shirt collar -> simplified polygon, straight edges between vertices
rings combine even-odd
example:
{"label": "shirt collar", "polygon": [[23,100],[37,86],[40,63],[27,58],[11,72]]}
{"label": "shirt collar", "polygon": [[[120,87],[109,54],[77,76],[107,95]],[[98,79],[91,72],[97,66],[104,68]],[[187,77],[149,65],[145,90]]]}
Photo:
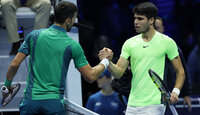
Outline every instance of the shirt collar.
{"label": "shirt collar", "polygon": [[66,33],[66,30],[65,29],[61,27],[56,25],[53,25],[49,28],[53,28]]}

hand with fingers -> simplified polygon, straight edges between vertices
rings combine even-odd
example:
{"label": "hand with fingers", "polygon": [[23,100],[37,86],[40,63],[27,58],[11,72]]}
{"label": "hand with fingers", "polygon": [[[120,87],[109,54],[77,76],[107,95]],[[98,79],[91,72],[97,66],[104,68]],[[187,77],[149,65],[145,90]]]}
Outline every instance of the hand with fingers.
{"label": "hand with fingers", "polygon": [[16,85],[10,85],[6,87],[7,86],[2,86],[1,90],[2,94],[2,98],[1,103],[2,107],[4,107],[12,100],[19,90],[21,85],[18,83],[14,84]]}
{"label": "hand with fingers", "polygon": [[105,58],[106,58],[110,61],[111,61],[113,57],[113,53],[111,49],[107,48],[102,48],[104,49],[100,50],[98,56],[99,54],[99,59],[101,60]]}
{"label": "hand with fingers", "polygon": [[192,110],[191,105],[191,101],[190,96],[185,96],[184,99],[184,108],[187,103],[188,107],[188,111],[192,112],[190,111]]}
{"label": "hand with fingers", "polygon": [[3,99],[4,98],[8,96],[10,92],[12,95],[12,87],[11,86],[7,87],[6,86],[2,86],[1,90],[2,94]]}
{"label": "hand with fingers", "polygon": [[171,95],[170,99],[170,103],[173,104],[177,103],[179,100],[178,94],[174,92],[172,92]]}

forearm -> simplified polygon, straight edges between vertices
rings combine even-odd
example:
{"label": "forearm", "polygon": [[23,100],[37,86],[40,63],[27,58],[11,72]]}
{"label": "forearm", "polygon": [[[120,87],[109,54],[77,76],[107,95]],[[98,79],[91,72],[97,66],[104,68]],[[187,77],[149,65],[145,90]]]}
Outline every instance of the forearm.
{"label": "forearm", "polygon": [[90,83],[94,82],[97,78],[98,80],[98,78],[103,72],[105,68],[105,66],[104,65],[100,63],[101,64],[95,65],[97,66],[92,67],[88,64],[78,69],[79,71],[83,76],[86,81]]}
{"label": "forearm", "polygon": [[178,71],[177,74],[177,78],[175,84],[175,86],[174,87],[179,89],[180,90],[181,90],[184,83],[185,77],[185,73],[183,69],[182,69]]}
{"label": "forearm", "polygon": [[17,71],[19,67],[20,66],[12,63],[11,63],[8,69],[8,70],[6,78],[4,85],[7,87],[9,87],[11,85],[13,78],[17,72]]}
{"label": "forearm", "polygon": [[190,91],[192,91],[191,86],[189,81],[189,77],[186,71],[185,72],[185,76],[186,74],[185,79],[180,95],[180,97],[190,96],[192,92]]}
{"label": "forearm", "polygon": [[13,80],[13,78],[17,72],[19,67],[19,65],[11,64],[10,65],[8,69],[7,75],[7,79],[11,81]]}
{"label": "forearm", "polygon": [[109,60],[107,58],[103,58],[105,59],[101,60],[100,64],[99,64],[96,66],[92,68],[92,72],[91,72],[93,77],[91,78],[93,78],[92,81],[92,82],[96,80],[108,66],[109,64]]}
{"label": "forearm", "polygon": [[92,73],[91,77],[92,75],[91,79],[92,83],[93,82],[98,79],[98,77],[102,74],[105,69],[105,67],[101,64],[99,64],[94,67],[92,67],[91,75]]}
{"label": "forearm", "polygon": [[122,69],[120,69],[117,65],[113,64],[110,60],[110,63],[108,67],[109,72],[114,76],[112,77],[114,77],[118,79],[121,77],[122,77],[123,73],[124,73]]}
{"label": "forearm", "polygon": [[8,81],[11,83],[11,82],[13,79],[13,78],[17,72],[20,65],[23,60],[25,59],[26,55],[27,54],[21,53],[17,53],[17,54],[11,63],[8,68],[6,79]]}

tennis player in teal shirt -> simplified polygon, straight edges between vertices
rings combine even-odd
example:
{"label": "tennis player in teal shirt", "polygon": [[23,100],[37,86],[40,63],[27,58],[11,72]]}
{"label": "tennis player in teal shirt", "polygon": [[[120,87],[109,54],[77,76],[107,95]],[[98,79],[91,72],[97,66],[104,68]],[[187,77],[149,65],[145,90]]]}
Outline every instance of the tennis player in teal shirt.
{"label": "tennis player in teal shirt", "polygon": [[108,65],[109,63],[108,59],[106,58],[102,61],[97,66],[93,67],[90,66],[87,61],[82,48],[79,43],[77,43],[65,33],[70,31],[76,19],[78,10],[76,5],[70,2],[63,1],[58,4],[55,8],[55,23],[50,27],[46,29],[34,30],[28,35],[18,51],[18,53],[10,65],[8,69],[7,76],[5,82],[5,86],[10,89],[13,78],[17,71],[21,63],[26,57],[26,56],[30,55],[29,66],[29,72],[27,81],[27,85],[24,91],[24,95],[23,99],[20,104],[20,114],[23,115],[44,114],[47,115],[65,115],[65,108],[63,99],[65,88],[65,81],[69,66],[70,62],[73,58],[75,66],[78,70],[88,82],[92,82],[96,80],[101,74]]}

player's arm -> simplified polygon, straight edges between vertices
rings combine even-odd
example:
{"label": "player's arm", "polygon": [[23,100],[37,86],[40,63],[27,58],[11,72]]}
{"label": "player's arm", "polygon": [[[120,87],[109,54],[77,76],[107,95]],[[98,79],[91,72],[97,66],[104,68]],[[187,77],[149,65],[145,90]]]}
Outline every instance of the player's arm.
{"label": "player's arm", "polygon": [[[105,68],[104,64],[102,64],[102,60],[99,64],[93,67],[92,67],[88,64],[80,68],[78,68],[78,71],[82,74],[86,81],[88,81],[90,83],[94,82],[103,72]],[[108,66],[109,62],[106,58],[107,62],[104,63],[107,63]]]}
{"label": "player's arm", "polygon": [[174,88],[171,94],[171,98],[170,99],[172,103],[174,103],[178,102],[178,96],[183,85],[185,78],[185,74],[180,58],[180,56],[175,57],[172,61],[172,63],[176,72],[177,77],[176,80]]}
{"label": "player's arm", "polygon": [[13,79],[13,78],[17,72],[20,65],[23,60],[25,59],[26,55],[27,54],[21,53],[17,53],[17,54],[11,63],[8,68],[6,79],[5,84],[6,87],[9,87],[10,86]]}
{"label": "player's arm", "polygon": [[180,58],[180,56],[178,56],[172,60],[172,63],[176,72],[177,77],[176,80],[175,84],[175,88],[178,88],[180,91],[184,83],[185,78],[185,74]]}
{"label": "player's arm", "polygon": [[118,78],[122,77],[122,76],[124,73],[129,64],[129,61],[126,59],[122,57],[120,57],[117,63],[118,64],[115,64],[110,61],[110,63],[108,69],[111,74],[116,78],[118,79]]}
{"label": "player's arm", "polygon": [[182,51],[179,47],[178,50],[180,56],[181,62],[184,70],[185,76],[185,80],[182,88],[182,92],[181,90],[182,94],[181,92],[182,96],[186,97],[184,96],[190,96],[191,94],[191,85],[189,81],[190,81],[188,70],[186,64],[186,62]]}
{"label": "player's arm", "polygon": [[109,61],[108,71],[116,78],[118,79],[118,78],[122,77],[122,76],[124,73],[129,64],[129,61],[123,57],[121,56],[118,61],[117,64],[115,64],[111,61],[113,57],[113,53],[111,49],[107,48],[103,48],[99,53],[99,56],[100,60],[101,60],[106,57]]}
{"label": "player's arm", "polygon": [[184,98],[184,107],[187,103],[188,107],[188,110],[191,111],[191,101],[190,97],[191,93],[191,86],[189,80],[190,79],[189,76],[185,60],[184,56],[181,49],[179,47],[178,50],[182,64],[185,74],[185,80],[182,88],[181,93]]}

